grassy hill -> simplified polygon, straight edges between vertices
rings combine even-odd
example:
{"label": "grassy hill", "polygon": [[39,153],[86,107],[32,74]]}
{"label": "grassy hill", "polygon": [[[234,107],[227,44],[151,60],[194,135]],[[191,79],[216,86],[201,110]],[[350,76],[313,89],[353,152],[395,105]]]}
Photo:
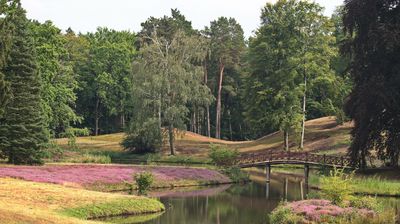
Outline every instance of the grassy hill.
{"label": "grassy hill", "polygon": [[[279,150],[283,149],[283,136],[281,132],[276,132],[256,140],[250,141],[245,141],[237,142],[205,137],[191,132],[178,133],[176,144],[176,150],[178,155],[202,158],[206,157],[210,144],[223,144],[233,149],[237,149],[241,152],[258,152],[272,150]],[[350,144],[350,137],[351,123],[346,123],[338,126],[334,117],[325,117],[306,122],[305,145],[305,150],[315,153],[322,154],[328,154],[343,155]],[[77,144],[80,149],[80,152],[69,152],[70,154],[79,153],[102,153],[116,155],[120,153],[124,153],[123,149],[119,144],[124,137],[123,133],[96,136],[82,137],[77,138]],[[57,139],[57,143],[63,147],[67,147],[67,139]],[[293,150],[297,149],[296,141],[291,136],[290,146]],[[162,155],[168,155],[169,151],[168,147],[164,147],[162,151]]]}

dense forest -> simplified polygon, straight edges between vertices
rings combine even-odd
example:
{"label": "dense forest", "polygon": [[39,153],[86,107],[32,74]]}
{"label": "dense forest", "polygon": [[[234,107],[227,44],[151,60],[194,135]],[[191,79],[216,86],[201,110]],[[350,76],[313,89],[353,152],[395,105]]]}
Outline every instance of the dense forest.
{"label": "dense forest", "polygon": [[[202,30],[196,30],[178,9],[172,9],[171,14],[160,18],[151,17],[141,23],[142,29],[134,33],[129,31],[118,31],[105,27],[99,27],[94,33],[77,33],[70,29],[64,31],[57,28],[50,20],[43,23],[25,18],[26,14],[18,0],[0,0],[0,132],[0,156],[15,164],[38,163],[51,145],[50,139],[75,135],[95,135],[127,131],[127,136],[123,143],[125,147],[141,151],[155,151],[167,141],[173,155],[176,130],[185,130],[212,137],[230,140],[243,140],[254,139],[279,130],[284,133],[282,137],[289,148],[289,133],[295,134],[299,148],[303,147],[305,120],[326,116],[336,116],[339,124],[347,119],[343,109],[345,100],[351,119],[360,116],[356,109],[374,107],[362,104],[361,93],[351,93],[350,102],[346,100],[352,90],[371,91],[376,88],[367,89],[359,82],[375,82],[352,75],[364,72],[358,63],[358,48],[362,48],[363,21],[354,20],[357,10],[350,5],[338,8],[331,17],[324,16],[322,7],[315,3],[293,0],[281,0],[274,4],[267,3],[260,13],[260,27],[247,39],[240,24],[233,18],[219,17]],[[398,132],[384,125],[396,120],[385,117],[380,123],[381,127],[368,136],[362,132],[372,118],[365,115],[357,121],[353,136],[364,135],[369,139],[388,133],[377,142],[360,140],[353,143],[354,159],[365,158],[366,152],[359,147],[378,147],[382,158],[388,156],[398,158],[400,151],[392,143],[384,144],[386,136],[390,142],[398,142]],[[377,61],[380,66],[377,70],[391,67]],[[381,85],[394,84],[389,79]],[[386,153],[385,148],[396,148]],[[375,99],[382,104],[385,100]]]}

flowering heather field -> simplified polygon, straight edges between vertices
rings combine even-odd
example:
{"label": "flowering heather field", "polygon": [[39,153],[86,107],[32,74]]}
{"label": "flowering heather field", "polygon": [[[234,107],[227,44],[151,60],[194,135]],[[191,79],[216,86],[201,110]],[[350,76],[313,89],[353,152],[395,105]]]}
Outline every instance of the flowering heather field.
{"label": "flowering heather field", "polygon": [[167,182],[186,180],[190,180],[210,182],[229,182],[229,178],[221,174],[216,171],[198,168],[172,167],[151,167],[129,166],[107,165],[48,165],[39,167],[22,166],[0,166],[0,177],[9,177],[38,182],[51,183],[67,185],[73,185],[86,186],[98,183],[111,184],[117,184],[126,181],[132,181],[134,174],[144,171],[150,171],[155,175],[156,181]]}
{"label": "flowering heather field", "polygon": [[301,215],[307,220],[312,221],[320,221],[321,217],[331,216],[336,217],[341,216],[355,212],[360,215],[367,217],[373,217],[375,212],[367,209],[359,209],[350,207],[344,208],[334,205],[330,201],[326,200],[304,200],[302,201],[296,201],[290,203],[286,206],[291,209],[293,213]]}

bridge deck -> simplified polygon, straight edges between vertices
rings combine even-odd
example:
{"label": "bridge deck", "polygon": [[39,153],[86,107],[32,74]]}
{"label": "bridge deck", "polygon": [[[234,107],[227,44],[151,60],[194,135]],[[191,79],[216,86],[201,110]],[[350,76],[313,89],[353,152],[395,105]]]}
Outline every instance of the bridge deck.
{"label": "bridge deck", "polygon": [[269,165],[286,164],[306,165],[321,166],[337,167],[344,168],[352,168],[350,158],[342,156],[321,155],[308,153],[309,152],[273,152],[269,153],[254,153],[241,155],[238,161],[238,165],[243,168]]}

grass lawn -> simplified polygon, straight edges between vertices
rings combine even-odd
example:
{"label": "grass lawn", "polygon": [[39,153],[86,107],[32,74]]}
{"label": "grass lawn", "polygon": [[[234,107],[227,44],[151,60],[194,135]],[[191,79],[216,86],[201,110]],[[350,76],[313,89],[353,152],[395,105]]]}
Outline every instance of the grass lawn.
{"label": "grass lawn", "polygon": [[99,192],[92,191],[76,188],[72,188],[54,184],[32,182],[8,178],[0,178],[0,217],[1,223],[13,224],[26,223],[33,223],[38,224],[45,223],[66,224],[101,223],[81,219],[99,216],[105,216],[127,214],[133,214],[159,212],[163,210],[164,206],[156,200],[143,197],[132,196]]}
{"label": "grass lawn", "polygon": [[[356,174],[352,181],[353,188],[353,192],[359,194],[363,194],[375,196],[375,195],[382,196],[391,196],[400,197],[400,180],[398,179],[398,171],[386,171],[381,173],[376,173],[373,175]],[[304,175],[304,171],[302,166],[282,166],[278,167],[273,167],[272,170],[273,173],[285,173],[296,176],[303,177]],[[309,182],[310,185],[318,188],[321,176],[316,169],[315,171],[310,173]],[[396,175],[392,174],[393,173],[397,173]]]}
{"label": "grass lawn", "polygon": [[[256,140],[250,141],[229,141],[206,137],[190,132],[179,132],[176,137],[176,151],[179,156],[169,156],[169,150],[167,146],[164,146],[161,153],[152,155],[137,155],[125,152],[120,144],[124,136],[123,133],[110,134],[106,135],[82,137],[77,138],[76,142],[78,149],[72,150],[68,149],[68,139],[55,139],[56,143],[64,149],[64,154],[59,161],[68,162],[90,162],[90,158],[85,159],[85,157],[104,157],[102,158],[94,158],[93,162],[100,161],[108,161],[104,156],[109,157],[111,162],[122,163],[126,160],[130,160],[145,161],[152,160],[183,163],[188,162],[209,162],[208,155],[210,144],[220,144],[225,145],[232,149],[237,149],[241,152],[260,152],[272,150],[279,150],[283,149],[283,138],[282,133],[276,132]],[[351,124],[337,125],[334,117],[325,117],[306,122],[305,143],[305,150],[313,153],[335,155],[344,155],[350,143],[350,136]],[[297,146],[294,142],[290,142],[291,150],[296,150]],[[291,141],[296,139],[290,136]]]}

